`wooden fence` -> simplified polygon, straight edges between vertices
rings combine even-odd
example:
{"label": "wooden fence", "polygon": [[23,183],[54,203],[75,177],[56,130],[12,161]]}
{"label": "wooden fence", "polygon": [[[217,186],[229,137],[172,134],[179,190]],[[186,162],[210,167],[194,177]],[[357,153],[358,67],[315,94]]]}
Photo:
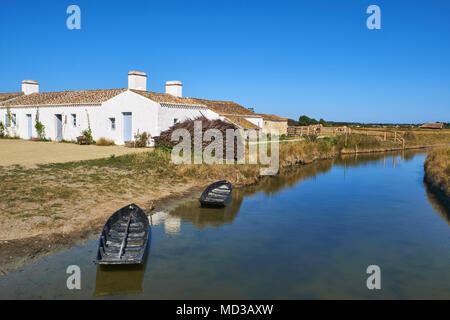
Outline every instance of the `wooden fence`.
{"label": "wooden fence", "polygon": [[405,140],[403,135],[404,131],[391,130],[387,129],[372,129],[360,128],[338,127],[324,127],[321,125],[314,126],[288,126],[288,135],[293,136],[301,136],[306,135],[317,134],[321,136],[332,136],[352,134],[361,134],[369,136],[374,136],[383,141],[392,141],[403,145],[404,148],[405,144]]}

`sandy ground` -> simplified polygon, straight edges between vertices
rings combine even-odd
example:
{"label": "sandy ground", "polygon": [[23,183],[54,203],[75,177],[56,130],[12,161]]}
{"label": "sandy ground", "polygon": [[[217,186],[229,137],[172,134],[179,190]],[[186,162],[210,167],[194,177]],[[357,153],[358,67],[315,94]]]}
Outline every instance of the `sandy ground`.
{"label": "sandy ground", "polygon": [[77,161],[109,157],[114,154],[116,156],[132,153],[148,151],[151,149],[145,148],[127,148],[123,146],[106,146],[84,145],[79,145],[71,143],[45,142],[41,142],[11,139],[0,139],[0,166],[20,165],[28,168],[36,166],[37,164],[60,163],[73,161]]}

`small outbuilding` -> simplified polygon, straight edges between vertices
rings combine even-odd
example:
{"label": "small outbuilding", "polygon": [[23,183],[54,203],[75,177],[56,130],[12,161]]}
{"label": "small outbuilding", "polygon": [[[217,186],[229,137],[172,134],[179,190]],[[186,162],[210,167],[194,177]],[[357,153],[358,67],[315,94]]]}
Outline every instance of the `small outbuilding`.
{"label": "small outbuilding", "polygon": [[262,117],[263,121],[262,126],[262,131],[270,134],[271,130],[277,130],[279,133],[279,135],[287,135],[288,133],[288,118],[282,117],[276,115],[270,114],[257,114]]}
{"label": "small outbuilding", "polygon": [[442,129],[444,128],[444,124],[442,123],[424,123],[424,124],[419,127],[419,128],[426,129]]}

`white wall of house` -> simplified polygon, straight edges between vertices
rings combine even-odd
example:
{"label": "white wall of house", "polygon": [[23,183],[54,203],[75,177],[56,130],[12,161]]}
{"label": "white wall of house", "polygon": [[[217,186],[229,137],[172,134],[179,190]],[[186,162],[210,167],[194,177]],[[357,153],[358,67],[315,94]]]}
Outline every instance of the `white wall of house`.
{"label": "white wall of house", "polygon": [[167,130],[177,122],[183,122],[183,121],[197,118],[203,116],[211,120],[215,119],[219,119],[219,115],[211,111],[205,107],[185,106],[174,105],[172,106],[163,105],[160,110],[158,124],[159,122],[159,130],[158,135],[163,131]]}
{"label": "white wall of house", "polygon": [[[175,119],[180,122],[199,117],[203,115],[209,119],[220,119],[218,114],[204,107],[188,106],[162,106],[157,103],[131,91],[126,91],[99,105],[81,105],[39,106],[39,117],[45,128],[46,139],[57,140],[57,115],[61,115],[62,123],[62,139],[70,141],[75,140],[88,128],[88,116],[94,140],[105,138],[112,140],[119,145],[124,144],[124,112],[131,113],[131,137],[133,141],[136,133],[148,132],[152,137],[157,136],[163,131],[173,126]],[[31,121],[32,137],[38,137],[35,128],[35,123],[37,107],[11,107],[10,112],[16,116],[16,126],[11,125],[8,129],[9,135],[29,139],[27,114],[31,114]],[[7,112],[5,107],[0,107],[0,121],[5,122]],[[112,119],[115,119],[115,128],[112,127]]]}
{"label": "white wall of house", "polygon": [[[65,140],[74,140],[83,133],[81,132],[88,128],[88,116],[94,140],[97,140],[103,137],[112,140],[117,144],[124,144],[124,112],[130,112],[132,120],[131,131],[132,140],[137,132],[148,132],[153,136],[159,134],[158,125],[158,113],[160,108],[159,104],[131,91],[125,91],[100,105],[52,106],[39,106],[39,117],[45,128],[46,137],[52,140],[57,140],[57,115],[61,115],[62,121],[62,138]],[[25,139],[29,139],[27,114],[31,114],[32,126],[32,137],[37,137],[37,133],[35,129],[35,122],[37,107],[11,107],[9,112],[16,117],[16,126],[11,125],[8,129],[9,135],[19,137]],[[0,118],[2,122],[5,122],[7,112],[5,107],[0,107]],[[115,119],[115,130],[111,125],[111,119]],[[74,116],[76,119],[74,123]]]}
{"label": "white wall of house", "polygon": [[[86,111],[89,112],[91,118],[95,119],[95,114],[99,114],[100,105],[93,105],[89,106],[43,106],[39,107],[39,118],[45,127],[45,132],[46,138],[53,140],[57,140],[57,132],[56,128],[57,124],[57,120],[56,115],[61,115],[62,123],[62,135],[64,140],[75,140],[77,136],[80,136],[82,131],[88,127],[87,120]],[[10,110],[11,114],[16,116],[16,125],[11,124],[7,129],[10,136],[17,136],[24,139],[29,139],[29,134],[28,115],[31,115],[31,123],[32,137],[37,137],[37,133],[35,128],[36,120],[37,107],[11,107]],[[3,123],[6,123],[7,112],[6,108],[1,107],[0,110],[0,118]],[[73,114],[76,118],[76,126],[73,125]]]}
{"label": "white wall of house", "polygon": [[245,117],[245,119],[252,123],[260,128],[264,127],[263,126],[263,119],[260,117]]}
{"label": "white wall of house", "polygon": [[[134,136],[138,133],[148,132],[151,136],[155,136],[159,134],[158,123],[158,115],[160,108],[159,104],[131,91],[125,91],[102,104],[101,113],[96,118],[96,123],[92,127],[94,139],[104,137],[115,141],[115,143],[120,145],[125,143],[124,138],[124,113],[127,112],[131,113],[131,124],[132,140],[134,140]],[[111,127],[111,119],[114,118],[116,124],[115,131]]]}

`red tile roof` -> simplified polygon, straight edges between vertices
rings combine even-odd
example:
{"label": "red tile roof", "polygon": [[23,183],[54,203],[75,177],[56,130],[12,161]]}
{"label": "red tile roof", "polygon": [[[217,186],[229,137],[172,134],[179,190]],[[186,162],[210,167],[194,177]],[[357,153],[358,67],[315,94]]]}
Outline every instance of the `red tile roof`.
{"label": "red tile roof", "polygon": [[99,89],[95,90],[78,90],[70,91],[48,92],[39,92],[21,96],[4,104],[6,106],[27,106],[50,105],[59,105],[82,104],[99,104],[110,99],[127,90],[128,89]]}
{"label": "red tile roof", "polygon": [[257,114],[263,118],[263,120],[274,121],[284,122],[288,120],[288,118],[282,117],[276,115],[270,114]]}
{"label": "red tile roof", "polygon": [[23,92],[14,92],[12,93],[0,93],[0,102],[9,100],[20,96],[23,95]]}
{"label": "red tile roof", "polygon": [[[20,93],[16,93],[17,97],[13,100],[8,101],[3,105],[13,107],[18,106],[62,105],[85,104],[99,104],[112,98],[119,94],[128,90],[123,88],[121,89],[108,89],[86,90],[63,91],[55,92],[39,92],[27,95]],[[260,117],[250,110],[232,101],[222,101],[183,97],[179,97],[164,93],[157,93],[148,91],[129,89],[133,92],[143,96],[153,101],[160,103],[169,103],[202,106],[204,106],[221,115],[234,115],[256,117]],[[8,97],[13,94],[0,94],[0,101],[2,101],[2,96]]]}

